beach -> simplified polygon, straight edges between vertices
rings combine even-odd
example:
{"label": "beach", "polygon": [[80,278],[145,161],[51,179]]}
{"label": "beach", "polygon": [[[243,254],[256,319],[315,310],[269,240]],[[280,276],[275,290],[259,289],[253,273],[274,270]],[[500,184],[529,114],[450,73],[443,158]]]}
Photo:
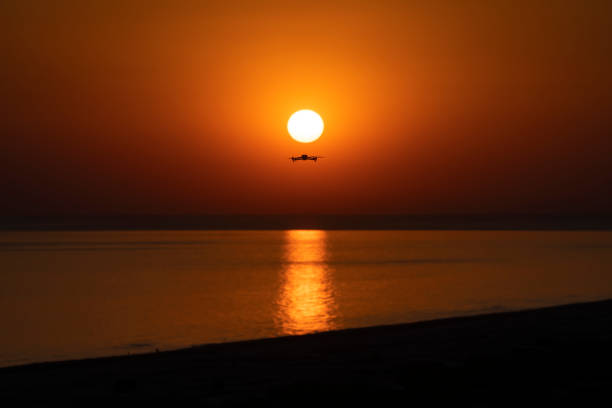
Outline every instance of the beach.
{"label": "beach", "polygon": [[174,351],[8,367],[0,369],[0,391],[3,401],[40,404],[77,400],[99,403],[106,401],[117,403],[191,402],[214,406],[258,405],[277,406],[346,405],[366,402],[383,406],[398,402],[422,405],[483,406],[590,405],[609,399],[608,391],[612,385],[609,350],[612,339],[612,300],[530,310],[480,315],[406,324],[334,331],[306,335],[198,346]]}

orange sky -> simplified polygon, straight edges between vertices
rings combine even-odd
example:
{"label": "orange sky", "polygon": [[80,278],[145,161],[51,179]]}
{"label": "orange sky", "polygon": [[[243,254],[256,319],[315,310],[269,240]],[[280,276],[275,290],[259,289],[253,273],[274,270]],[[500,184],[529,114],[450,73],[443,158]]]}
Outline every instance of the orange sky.
{"label": "orange sky", "polygon": [[[612,207],[612,41],[612,2],[464,1],[301,2],[231,1],[4,1],[0,4],[1,64],[0,178],[2,214],[99,213],[375,213],[608,212]],[[304,107],[320,112],[326,127],[321,139],[311,144],[298,144],[287,135],[286,122],[291,113]],[[291,164],[287,157],[304,153],[327,156],[323,161]]]}

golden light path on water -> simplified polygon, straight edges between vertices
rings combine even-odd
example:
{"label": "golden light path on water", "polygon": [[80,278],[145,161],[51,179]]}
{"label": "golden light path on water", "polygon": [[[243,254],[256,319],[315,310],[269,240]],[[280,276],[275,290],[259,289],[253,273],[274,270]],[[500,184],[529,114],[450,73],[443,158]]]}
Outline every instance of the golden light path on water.
{"label": "golden light path on water", "polygon": [[319,230],[290,230],[285,232],[284,262],[281,279],[281,286],[277,304],[277,313],[276,320],[282,334],[292,335],[336,329],[337,311],[334,296],[333,284],[328,263],[327,232]]}

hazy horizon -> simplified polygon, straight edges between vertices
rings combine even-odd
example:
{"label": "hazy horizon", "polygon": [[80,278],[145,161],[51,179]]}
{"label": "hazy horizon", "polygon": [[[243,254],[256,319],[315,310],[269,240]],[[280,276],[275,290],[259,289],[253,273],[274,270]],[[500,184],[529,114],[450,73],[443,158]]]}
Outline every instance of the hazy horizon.
{"label": "hazy horizon", "polygon": [[121,215],[73,215],[0,217],[0,230],[174,230],[280,230],[303,229],[345,230],[607,230],[612,229],[612,214],[421,214],[258,214],[156,215],[125,214]]}

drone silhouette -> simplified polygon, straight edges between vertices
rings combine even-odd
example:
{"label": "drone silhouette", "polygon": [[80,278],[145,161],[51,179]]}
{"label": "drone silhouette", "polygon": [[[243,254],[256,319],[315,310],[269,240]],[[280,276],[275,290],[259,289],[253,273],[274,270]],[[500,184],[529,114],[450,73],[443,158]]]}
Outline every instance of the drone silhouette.
{"label": "drone silhouette", "polygon": [[310,156],[306,154],[304,154],[297,156],[293,156],[289,158],[292,162],[293,164],[297,159],[297,161],[301,160],[304,161],[311,160],[315,162],[319,159],[321,158],[325,158],[322,156],[315,156],[317,155]]}

